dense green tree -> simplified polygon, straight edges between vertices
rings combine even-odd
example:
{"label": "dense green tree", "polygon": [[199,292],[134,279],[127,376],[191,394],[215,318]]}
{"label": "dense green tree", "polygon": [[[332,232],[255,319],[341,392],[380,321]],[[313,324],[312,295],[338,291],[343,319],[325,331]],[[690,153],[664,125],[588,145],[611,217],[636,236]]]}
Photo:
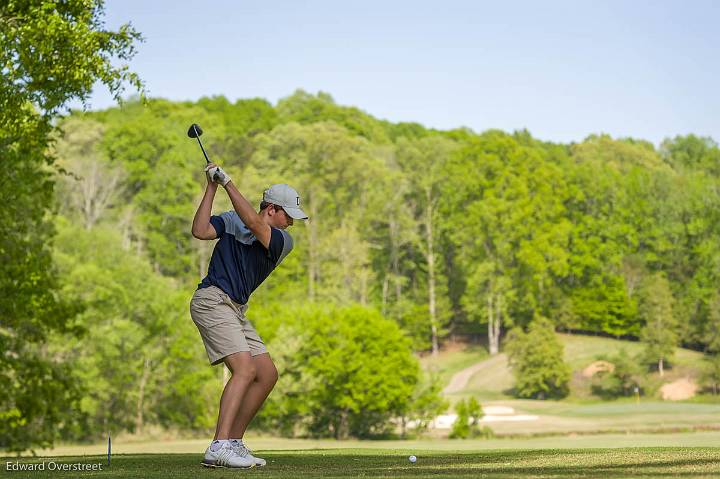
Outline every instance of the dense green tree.
{"label": "dense green tree", "polygon": [[308,434],[313,436],[343,438],[350,436],[363,437],[386,434],[394,428],[391,420],[409,415],[413,394],[418,384],[419,368],[408,341],[394,322],[384,318],[374,310],[358,306],[338,308],[326,308],[315,306],[292,311],[298,321],[282,328],[271,344],[282,375],[266,407],[261,413],[262,419],[276,430],[289,434]]}
{"label": "dense green tree", "polygon": [[450,162],[448,180],[445,186],[445,210],[451,228],[448,233],[456,245],[456,268],[464,274],[465,283],[461,301],[468,318],[487,323],[490,354],[497,354],[502,330],[516,322],[526,324],[536,311],[541,313],[548,305],[553,287],[568,271],[568,237],[571,225],[565,216],[565,200],[568,190],[560,168],[545,159],[546,151],[522,146],[513,138],[503,133],[491,131],[470,142]]}
{"label": "dense green tree", "polygon": [[397,143],[397,162],[410,184],[408,194],[402,203],[413,212],[415,222],[419,225],[420,229],[415,236],[419,241],[414,245],[420,252],[424,261],[423,269],[426,273],[428,322],[432,355],[437,355],[439,350],[439,339],[443,335],[450,311],[444,287],[441,252],[443,241],[440,225],[440,202],[442,186],[446,181],[445,167],[456,146],[452,141],[437,136],[433,136],[410,142],[402,137]]}
{"label": "dense green tree", "polygon": [[387,143],[388,139],[385,125],[359,109],[355,107],[349,107],[337,105],[329,93],[321,92],[314,95],[298,89],[294,94],[280,100],[277,105],[278,116],[284,124],[294,122],[305,124],[323,122],[331,122],[341,126],[353,134],[364,138],[375,143]]}
{"label": "dense green tree", "polygon": [[675,218],[675,233],[666,237],[675,246],[667,257],[665,269],[676,299],[674,310],[680,320],[679,331],[683,342],[696,348],[702,348],[702,344],[707,344],[705,337],[714,298],[720,276],[720,244],[717,240],[720,233],[720,192],[717,188],[717,180],[701,171],[686,173],[679,177],[674,188],[674,194],[669,202],[672,206],[671,213]]}
{"label": "dense green tree", "polygon": [[662,377],[666,364],[672,359],[678,342],[677,320],[673,311],[674,300],[668,280],[662,273],[656,273],[645,280],[639,307],[639,314],[645,325],[641,333],[641,339],[645,347],[644,358],[647,363],[655,364]]}
{"label": "dense green tree", "polygon": [[508,356],[509,364],[515,377],[514,392],[518,397],[539,399],[562,398],[569,394],[570,367],[563,360],[563,348],[557,337],[552,324],[549,320],[540,316],[536,317],[529,325],[527,333],[519,328],[513,329],[509,335],[505,350]]}
{"label": "dense green tree", "polygon": [[423,300],[421,262],[417,246],[421,240],[421,233],[415,220],[415,211],[411,183],[398,164],[393,149],[385,153],[386,173],[375,180],[378,193],[383,200],[379,205],[367,229],[368,239],[373,248],[372,266],[376,276],[375,296],[383,314],[396,321],[411,338],[415,350],[431,349],[431,338],[428,332],[428,306]]}
{"label": "dense green tree", "polygon": [[606,135],[590,137],[571,148],[573,164],[569,171],[569,180],[573,185],[573,193],[569,198],[568,215],[573,225],[570,242],[569,260],[571,273],[562,284],[571,302],[571,328],[603,331],[614,335],[639,334],[636,307],[637,282],[641,280],[646,263],[657,260],[659,250],[652,247],[652,239],[657,237],[657,220],[663,216],[652,209],[653,175],[666,174],[669,170],[649,143],[630,140],[614,140]]}
{"label": "dense green tree", "polygon": [[667,139],[661,143],[661,152],[664,160],[674,168],[680,170],[687,170],[704,171],[716,177],[720,174],[720,149],[716,141],[708,137],[699,137],[693,134],[685,136],[677,136],[672,139]]}
{"label": "dense green tree", "polygon": [[103,82],[118,99],[126,81],[140,88],[138,77],[129,71],[125,63],[134,55],[134,45],[141,37],[131,26],[125,24],[116,31],[104,29],[102,2],[74,0],[59,2],[35,0],[3,2],[0,6],[0,150],[0,202],[3,206],[0,216],[0,315],[0,388],[5,392],[0,398],[0,448],[15,450],[51,444],[57,435],[57,427],[70,416],[63,413],[75,400],[74,388],[66,385],[66,365],[46,356],[42,346],[49,333],[73,329],[68,322],[74,310],[57,297],[57,282],[49,249],[53,234],[52,224],[47,215],[53,204],[53,183],[48,166],[53,164],[53,157],[47,150],[54,127],[53,120],[72,100],[86,101],[95,82]]}
{"label": "dense green tree", "polygon": [[108,125],[100,148],[114,166],[126,172],[127,177],[123,182],[121,199],[133,208],[127,208],[137,217],[135,234],[142,248],[146,250],[158,270],[172,276],[196,279],[197,275],[192,238],[187,225],[195,210],[194,201],[201,187],[203,161],[200,153],[192,149],[193,145],[184,134],[188,126],[172,116],[164,117],[160,112],[168,109],[174,112],[178,107],[167,105],[163,102],[150,102],[148,106],[130,115],[124,121]]}

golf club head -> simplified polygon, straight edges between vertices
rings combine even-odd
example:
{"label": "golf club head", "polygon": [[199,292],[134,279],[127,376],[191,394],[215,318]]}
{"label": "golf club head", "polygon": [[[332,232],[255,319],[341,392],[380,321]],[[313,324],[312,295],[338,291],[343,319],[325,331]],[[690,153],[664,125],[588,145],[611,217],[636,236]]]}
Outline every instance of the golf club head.
{"label": "golf club head", "polygon": [[202,135],[203,132],[199,125],[195,124],[192,124],[189,128],[187,133],[188,137],[193,138],[197,138]]}
{"label": "golf club head", "polygon": [[189,137],[197,139],[199,146],[200,146],[207,163],[210,163],[209,157],[205,151],[200,138],[203,132],[199,125],[193,123],[189,128],[187,133]]}

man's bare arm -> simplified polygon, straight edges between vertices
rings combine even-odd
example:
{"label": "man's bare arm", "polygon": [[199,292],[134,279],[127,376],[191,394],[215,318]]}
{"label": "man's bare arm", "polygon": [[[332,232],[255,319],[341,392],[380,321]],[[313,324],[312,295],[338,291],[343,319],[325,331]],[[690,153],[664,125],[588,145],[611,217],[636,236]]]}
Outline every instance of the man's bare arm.
{"label": "man's bare arm", "polygon": [[217,238],[217,232],[210,222],[211,213],[213,200],[218,187],[217,183],[208,183],[208,184],[201,202],[194,217],[192,225],[192,235],[196,238],[204,240],[211,240]]}
{"label": "man's bare arm", "polygon": [[271,229],[269,225],[264,222],[260,216],[234,185],[235,184],[231,181],[224,185],[235,210],[243,222],[252,232],[265,248],[269,248],[271,236]]}

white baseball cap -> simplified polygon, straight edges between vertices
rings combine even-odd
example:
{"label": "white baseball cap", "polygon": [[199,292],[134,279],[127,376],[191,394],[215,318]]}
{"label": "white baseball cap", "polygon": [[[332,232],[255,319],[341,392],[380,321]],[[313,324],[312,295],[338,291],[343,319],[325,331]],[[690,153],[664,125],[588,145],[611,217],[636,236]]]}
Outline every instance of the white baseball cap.
{"label": "white baseball cap", "polygon": [[300,208],[300,197],[296,190],[286,184],[274,184],[264,191],[263,196],[263,201],[282,207],[286,212],[290,216],[294,219],[308,219],[308,217],[304,211]]}

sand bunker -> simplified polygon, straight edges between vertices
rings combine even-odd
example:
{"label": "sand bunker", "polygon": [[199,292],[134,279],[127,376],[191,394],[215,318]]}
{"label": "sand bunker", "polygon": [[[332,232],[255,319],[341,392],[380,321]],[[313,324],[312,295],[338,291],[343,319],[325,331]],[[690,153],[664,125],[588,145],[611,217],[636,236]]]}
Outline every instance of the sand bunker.
{"label": "sand bunker", "polygon": [[688,378],[683,378],[664,385],[660,388],[663,400],[673,400],[671,401],[683,400],[692,398],[697,393],[698,386],[694,381]]}
{"label": "sand bunker", "polygon": [[614,371],[614,365],[607,361],[599,360],[592,363],[585,368],[582,372],[582,376],[588,378],[592,377],[599,372],[610,372]]}

